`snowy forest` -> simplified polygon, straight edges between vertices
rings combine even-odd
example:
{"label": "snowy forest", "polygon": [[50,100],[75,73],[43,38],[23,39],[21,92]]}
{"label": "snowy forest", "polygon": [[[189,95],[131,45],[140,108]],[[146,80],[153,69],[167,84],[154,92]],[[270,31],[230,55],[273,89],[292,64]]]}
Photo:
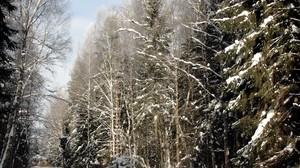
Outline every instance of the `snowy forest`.
{"label": "snowy forest", "polygon": [[[300,166],[300,0],[128,0],[120,7],[103,12],[99,11],[96,19],[88,31],[82,44],[78,47],[77,58],[66,90],[54,91],[47,87],[44,71],[53,71],[53,65],[64,60],[71,48],[70,36],[68,32],[69,17],[66,11],[70,3],[66,0],[0,0],[0,7],[0,168],[30,168],[36,166],[42,167],[83,168],[203,168],[259,167],[275,168]],[[45,100],[51,104],[46,113],[42,113]]]}

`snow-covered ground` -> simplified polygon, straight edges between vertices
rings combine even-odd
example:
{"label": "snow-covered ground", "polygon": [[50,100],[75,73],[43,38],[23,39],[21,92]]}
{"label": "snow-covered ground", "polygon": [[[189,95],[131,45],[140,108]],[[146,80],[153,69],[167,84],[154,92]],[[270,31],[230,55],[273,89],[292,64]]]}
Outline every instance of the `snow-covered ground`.
{"label": "snow-covered ground", "polygon": [[60,167],[46,167],[35,166],[33,167],[31,168],[62,168]]}

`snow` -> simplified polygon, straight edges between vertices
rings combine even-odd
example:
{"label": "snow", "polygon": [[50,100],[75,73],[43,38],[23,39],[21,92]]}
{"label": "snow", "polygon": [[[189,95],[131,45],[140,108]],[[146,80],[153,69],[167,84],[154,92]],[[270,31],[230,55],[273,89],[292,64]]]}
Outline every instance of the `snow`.
{"label": "snow", "polygon": [[200,148],[197,146],[193,148],[197,151],[200,152],[201,152]]}
{"label": "snow", "polygon": [[293,103],[293,106],[300,108],[300,104],[296,103]]}
{"label": "snow", "polygon": [[291,96],[289,97],[288,98],[284,100],[283,105],[285,105],[291,100]]}
{"label": "snow", "polygon": [[262,111],[261,116],[259,117],[264,117],[266,115],[266,111]]}
{"label": "snow", "polygon": [[240,53],[240,51],[243,47],[245,45],[244,42],[240,42],[237,49],[236,54]]}
{"label": "snow", "polygon": [[295,33],[299,33],[300,32],[299,29],[296,25],[292,24],[292,32]]}
{"label": "snow", "polygon": [[187,117],[185,116],[181,116],[181,120],[188,121],[189,121]]}
{"label": "snow", "polygon": [[240,77],[244,75],[248,70],[249,68],[246,69],[241,71],[237,74],[240,76]]}
{"label": "snow", "polygon": [[35,166],[33,167],[31,168],[61,168],[59,167],[46,167]]}
{"label": "snow", "polygon": [[107,167],[108,168],[117,168],[115,167],[122,168],[135,167],[137,165],[138,167],[142,167],[145,168],[146,166],[146,165],[143,158],[142,158],[138,156],[120,156],[116,158],[114,158],[116,159],[112,161],[112,165]]}
{"label": "snow", "polygon": [[[244,21],[248,20],[248,17],[250,13],[249,11],[244,11],[242,12],[236,16],[235,16],[231,18],[225,17],[227,18],[212,19],[214,21],[221,21],[221,22],[230,20],[234,20],[241,17],[245,17]],[[222,11],[220,10],[218,11],[217,12],[217,13]]]}
{"label": "snow", "polygon": [[247,35],[244,39],[240,40],[234,40],[236,41],[232,44],[226,47],[224,51],[226,52],[224,53],[227,53],[232,50],[236,47],[237,47],[236,55],[237,54],[238,54],[243,47],[244,47],[245,43],[248,39],[251,39],[260,33],[261,32],[252,32],[251,34]]}
{"label": "snow", "polygon": [[228,103],[228,110],[232,110],[237,104],[241,97],[240,94],[236,99],[232,100]]}
{"label": "snow", "polygon": [[252,63],[251,67],[252,67],[258,64],[260,60],[261,56],[262,58],[262,53],[256,53],[252,59]]}
{"label": "snow", "polygon": [[267,24],[273,20],[273,16],[270,16],[265,19],[264,20],[262,24],[261,23],[260,27],[265,28]]}
{"label": "snow", "polygon": [[216,111],[217,109],[221,109],[222,105],[219,101],[215,106]]}
{"label": "snow", "polygon": [[224,72],[226,73],[227,72],[231,69],[229,68],[224,68],[223,71]]}
{"label": "snow", "polygon": [[141,95],[136,98],[138,100],[142,99],[147,95]]}
{"label": "snow", "polygon": [[[247,145],[242,148],[238,150],[238,153],[244,155],[242,156],[247,157],[247,153],[253,149],[253,147],[257,145],[257,143],[262,136],[264,130],[267,124],[268,124],[275,114],[274,110],[270,110],[269,112],[268,110],[266,118],[262,119],[258,125],[258,126],[255,132],[251,138]],[[263,146],[265,142],[263,141],[261,145],[262,146]],[[262,114],[266,113],[264,110],[262,113]]]}
{"label": "snow", "polygon": [[229,51],[234,49],[235,47],[239,42],[240,41],[236,40],[234,41],[236,42],[230,45],[225,48],[225,53],[227,53]]}
{"label": "snow", "polygon": [[252,140],[252,142],[259,138],[262,134],[265,127],[272,118],[273,117],[275,113],[274,114],[274,110],[270,110],[272,111],[269,111],[266,118],[265,118],[259,123],[257,128],[254,134],[251,138],[251,141],[249,142],[250,144]]}
{"label": "snow", "polygon": [[251,68],[258,64],[262,56],[262,53],[258,53],[254,54],[254,55],[251,61],[252,61],[252,62],[251,66],[245,69],[240,71],[238,74],[239,75],[232,76],[227,79],[226,78],[226,83],[229,84],[233,83],[233,82],[238,80],[241,79],[242,76]]}
{"label": "snow", "polygon": [[217,10],[216,14],[220,13],[221,12],[225,11],[229,9],[230,10],[232,10],[232,8],[238,7],[242,5],[242,3],[237,3],[232,6],[230,7],[227,6],[221,9]]}
{"label": "snow", "polygon": [[259,124],[253,136],[251,137],[251,141],[248,143],[251,143],[257,140],[262,134],[265,127],[272,118],[273,117],[275,113],[274,114],[274,110],[270,110],[267,114],[266,118],[263,119]]}
{"label": "snow", "polygon": [[153,45],[148,45],[147,48],[150,49],[148,48],[153,48]]}
{"label": "snow", "polygon": [[246,11],[241,12],[238,16],[239,17],[244,16],[248,16],[250,12]]}
{"label": "snow", "polygon": [[246,37],[250,39],[252,38],[260,33],[261,32],[253,32]]}
{"label": "snow", "polygon": [[230,78],[226,79],[226,83],[229,84],[241,78],[240,76],[236,75],[237,76],[228,77]]}

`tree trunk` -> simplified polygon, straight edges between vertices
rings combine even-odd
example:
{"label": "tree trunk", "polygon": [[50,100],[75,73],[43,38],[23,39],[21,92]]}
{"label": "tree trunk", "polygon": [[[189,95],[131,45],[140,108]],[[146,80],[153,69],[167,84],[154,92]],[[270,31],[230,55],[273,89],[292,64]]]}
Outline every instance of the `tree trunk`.
{"label": "tree trunk", "polygon": [[224,168],[229,168],[230,159],[229,156],[229,152],[228,137],[228,128],[227,113],[225,110],[223,113],[223,117],[224,133]]}

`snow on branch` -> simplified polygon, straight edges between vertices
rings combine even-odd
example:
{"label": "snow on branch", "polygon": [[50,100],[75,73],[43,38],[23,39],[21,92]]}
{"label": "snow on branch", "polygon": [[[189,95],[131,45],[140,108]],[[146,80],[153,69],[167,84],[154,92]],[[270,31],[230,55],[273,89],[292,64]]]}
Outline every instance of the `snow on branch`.
{"label": "snow on branch", "polygon": [[177,163],[176,168],[178,168],[184,165],[181,164],[184,164],[184,161],[191,159],[191,155],[189,154],[187,155],[180,159],[181,160]]}
{"label": "snow on branch", "polygon": [[222,12],[230,10],[234,10],[231,8],[237,8],[241,6],[242,6],[242,2],[238,3],[237,3],[231,6],[227,6],[221,9],[217,10],[216,14],[220,14]]}
{"label": "snow on branch", "polygon": [[137,31],[133,29],[129,28],[120,28],[116,31],[118,32],[125,31],[131,32],[138,35],[138,37],[133,37],[136,39],[140,38],[144,40],[147,40],[147,38]]}
{"label": "snow on branch", "polygon": [[244,38],[243,38],[240,40],[235,40],[234,43],[233,43],[225,48],[224,50],[226,54],[227,53],[233,51],[235,48],[236,50],[236,54],[239,54],[241,50],[241,48],[243,48],[244,47],[246,42],[251,39],[252,39],[257,36],[262,32],[259,31],[257,32],[253,32],[248,35]]}
{"label": "snow on branch", "polygon": [[263,22],[260,26],[261,28],[265,28],[273,19],[273,16],[271,16],[267,17],[267,18],[263,20]]}
{"label": "snow on branch", "polygon": [[258,125],[258,126],[254,134],[251,138],[247,145],[237,151],[238,154],[242,154],[244,156],[248,156],[247,153],[248,153],[257,145],[260,140],[262,140],[263,135],[266,130],[267,132],[266,128],[268,124],[274,116],[275,114],[274,110],[270,110],[267,114],[266,118],[262,119]]}
{"label": "snow on branch", "polygon": [[69,105],[71,105],[73,104],[69,101],[61,97],[59,97],[55,95],[51,94],[52,95],[49,94],[45,96],[51,97],[55,99],[60,100],[65,102]]}
{"label": "snow on branch", "polygon": [[[196,4],[190,1],[192,0],[188,0],[188,2],[192,7],[195,11],[206,17],[207,15],[202,12],[203,11],[199,9],[195,6],[202,5],[204,4],[202,4],[194,5]],[[211,4],[208,0],[204,0],[206,4],[206,5],[211,6]],[[200,0],[199,2],[201,2]]]}
{"label": "snow on branch", "polygon": [[146,52],[137,51],[138,54],[144,55],[154,59],[160,62],[160,64],[161,62],[163,66],[168,69],[171,70],[170,66],[169,66],[165,63],[166,62],[162,60],[157,57],[157,56],[145,53]]}
{"label": "snow on branch", "polygon": [[172,58],[177,61],[188,65],[193,65],[191,66],[197,67],[201,69],[204,69],[210,71],[216,75],[217,76],[221,78],[222,78],[222,76],[210,68],[201,64],[190,62],[192,61],[186,61],[182,59],[175,57],[172,55]]}
{"label": "snow on branch", "polygon": [[208,90],[207,89],[199,79],[193,75],[178,67],[177,68],[178,70],[184,73],[189,77],[195,80],[201,88],[202,88],[209,94],[215,98],[215,95]]}
{"label": "snow on branch", "polygon": [[147,26],[149,25],[145,24],[142,24],[137,21],[136,21],[132,19],[128,19],[130,20],[126,20],[133,23],[137,25],[142,27]]}
{"label": "snow on branch", "polygon": [[[219,40],[221,40],[221,37],[208,33],[207,32],[202,30],[203,29],[198,29],[188,25],[181,23],[181,25],[194,31],[202,33],[208,36],[213,37]],[[203,21],[205,22],[200,22],[190,23],[195,25],[204,24],[210,23],[212,22]],[[218,30],[217,28],[216,30]],[[193,38],[194,40],[194,37]]]}
{"label": "snow on branch", "polygon": [[245,21],[249,21],[249,17],[248,19],[249,14],[251,14],[251,13],[247,11],[244,11],[242,12],[236,16],[230,18],[226,17],[227,18],[212,19],[212,21],[219,22],[228,21],[232,21],[236,19],[241,17],[245,17],[244,20]]}
{"label": "snow on branch", "polygon": [[213,49],[213,48],[208,46],[202,42],[198,39],[194,37],[192,37],[192,39],[199,43],[206,48],[211,50],[215,52],[215,53],[219,52]]}
{"label": "snow on branch", "polygon": [[295,151],[294,147],[297,142],[297,139],[296,142],[293,142],[288,145],[282,150],[278,152],[272,157],[262,162],[256,164],[256,166],[261,167],[275,167],[279,166],[277,164],[281,162],[291,156],[292,156],[292,155]]}

